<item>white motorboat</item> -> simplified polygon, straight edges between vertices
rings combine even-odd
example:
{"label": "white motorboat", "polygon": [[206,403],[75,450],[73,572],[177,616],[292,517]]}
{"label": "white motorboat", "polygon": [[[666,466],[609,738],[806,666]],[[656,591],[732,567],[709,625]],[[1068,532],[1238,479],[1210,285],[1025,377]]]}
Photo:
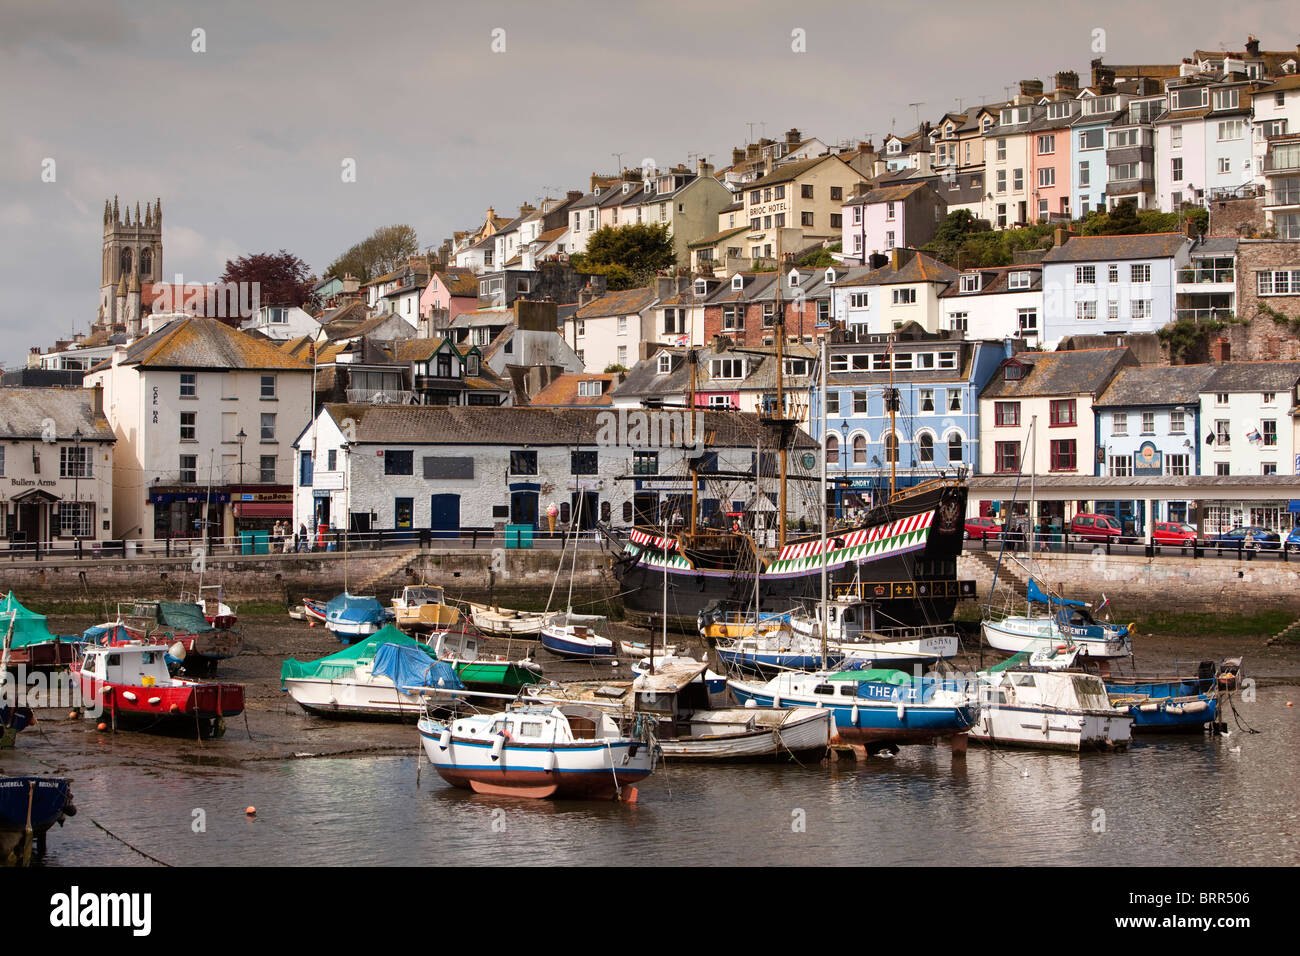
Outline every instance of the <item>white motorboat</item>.
{"label": "white motorboat", "polygon": [[1020,666],[981,673],[979,687],[981,717],[970,729],[969,739],[992,745],[1055,749],[1068,751],[1125,749],[1131,738],[1134,718],[1111,704],[1105,684],[1099,676],[1070,670],[1054,670]]}
{"label": "white motorboat", "polygon": [[550,616],[546,613],[528,612],[467,602],[470,612],[470,621],[477,630],[489,636],[506,637],[537,638]]}

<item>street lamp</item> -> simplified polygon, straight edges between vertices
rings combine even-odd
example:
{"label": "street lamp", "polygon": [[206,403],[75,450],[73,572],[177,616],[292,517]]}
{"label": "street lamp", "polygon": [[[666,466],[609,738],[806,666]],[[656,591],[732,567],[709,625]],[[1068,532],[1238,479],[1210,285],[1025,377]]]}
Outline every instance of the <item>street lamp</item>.
{"label": "street lamp", "polygon": [[842,435],[841,448],[844,453],[844,486],[840,489],[838,497],[838,508],[840,520],[844,519],[844,505],[846,490],[849,485],[848,469],[850,460],[849,456],[848,437],[850,427],[847,418],[841,421],[840,430]]}
{"label": "street lamp", "polygon": [[80,443],[83,436],[78,425],[73,434],[74,450],[73,472],[74,476],[74,504],[75,512],[74,535],[80,548],[80,524],[81,506],[79,500],[79,478],[82,467],[80,451]]}
{"label": "street lamp", "polygon": [[236,436],[239,447],[239,488],[240,500],[242,501],[243,485],[244,471],[243,473],[244,463],[243,459],[244,451],[244,444],[247,438],[245,431],[242,426]]}

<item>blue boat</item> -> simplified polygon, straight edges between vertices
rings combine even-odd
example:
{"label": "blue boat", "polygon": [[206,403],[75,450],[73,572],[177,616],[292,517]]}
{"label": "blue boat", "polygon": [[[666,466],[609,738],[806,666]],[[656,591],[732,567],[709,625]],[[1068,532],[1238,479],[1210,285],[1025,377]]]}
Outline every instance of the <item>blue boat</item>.
{"label": "blue boat", "polygon": [[980,705],[964,689],[954,684],[925,678],[917,680],[898,670],[875,669],[854,671],[781,674],[762,684],[731,680],[727,683],[738,700],[747,706],[772,707],[804,706],[832,709],[837,736],[845,742],[854,744],[879,743],[899,744],[929,742],[938,737],[966,734],[979,717]]}
{"label": "blue boat", "polygon": [[44,856],[46,832],[57,823],[61,825],[65,817],[74,815],[76,811],[72,804],[69,779],[32,776],[0,777],[0,865],[26,864],[30,862],[34,850],[37,857]]}
{"label": "blue boat", "polygon": [[599,615],[583,615],[570,612],[560,612],[553,616],[542,629],[539,638],[541,645],[553,654],[573,659],[615,658],[616,648],[613,641],[596,633],[597,629],[605,623],[606,618]]}
{"label": "blue boat", "polygon": [[1203,730],[1206,725],[1218,722],[1218,697],[1213,694],[1200,694],[1179,696],[1138,698],[1111,693],[1112,706],[1126,710],[1134,719],[1134,733],[1163,733],[1191,732]]}
{"label": "blue boat", "polygon": [[357,638],[371,635],[378,631],[394,617],[391,609],[384,607],[374,596],[358,596],[345,592],[327,603],[325,611],[327,628],[335,634],[343,644],[349,644]]}
{"label": "blue boat", "polygon": [[1103,679],[1113,705],[1126,709],[1134,718],[1134,732],[1162,733],[1195,732],[1218,722],[1220,714],[1220,698],[1236,687],[1240,678],[1241,658],[1200,662],[1195,675],[1137,675],[1127,676],[1105,675]]}

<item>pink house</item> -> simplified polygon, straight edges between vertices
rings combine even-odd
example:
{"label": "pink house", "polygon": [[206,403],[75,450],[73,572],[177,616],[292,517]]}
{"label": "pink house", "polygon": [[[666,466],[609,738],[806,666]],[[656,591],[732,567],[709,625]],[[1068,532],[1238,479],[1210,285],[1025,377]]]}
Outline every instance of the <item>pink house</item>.
{"label": "pink house", "polygon": [[472,270],[451,268],[443,271],[435,271],[420,296],[419,309],[421,316],[428,316],[431,309],[445,309],[449,311],[449,320],[453,320],[462,313],[476,311],[478,307],[479,278]]}
{"label": "pink house", "polygon": [[864,264],[872,254],[889,255],[893,248],[917,248],[930,241],[946,213],[947,204],[927,182],[905,182],[897,185],[882,185],[859,194],[844,204],[842,218],[842,243],[840,257],[843,261]]}

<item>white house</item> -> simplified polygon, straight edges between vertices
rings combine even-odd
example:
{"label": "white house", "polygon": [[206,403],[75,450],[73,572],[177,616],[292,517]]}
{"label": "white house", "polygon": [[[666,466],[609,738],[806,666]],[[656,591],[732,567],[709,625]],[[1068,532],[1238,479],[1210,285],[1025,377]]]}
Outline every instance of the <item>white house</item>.
{"label": "white house", "polygon": [[240,326],[241,331],[255,331],[275,341],[285,341],[305,335],[315,337],[320,331],[320,322],[301,308],[294,306],[273,306],[265,305],[260,307],[256,314],[243,320]]}
{"label": "white house", "polygon": [[1042,325],[1042,265],[1030,264],[966,270],[940,294],[941,329],[959,331],[974,340],[1020,338],[1030,347],[1035,347],[1041,339]]}
{"label": "white house", "polygon": [[231,536],[236,530],[261,529],[290,514],[292,439],[312,415],[312,367],[272,344],[238,331],[212,318],[186,317],[172,321],[117,353],[85,375],[86,386],[102,386],[104,411],[117,439],[114,455],[113,538],[203,537],[205,502],[210,507],[205,521],[209,536]]}

